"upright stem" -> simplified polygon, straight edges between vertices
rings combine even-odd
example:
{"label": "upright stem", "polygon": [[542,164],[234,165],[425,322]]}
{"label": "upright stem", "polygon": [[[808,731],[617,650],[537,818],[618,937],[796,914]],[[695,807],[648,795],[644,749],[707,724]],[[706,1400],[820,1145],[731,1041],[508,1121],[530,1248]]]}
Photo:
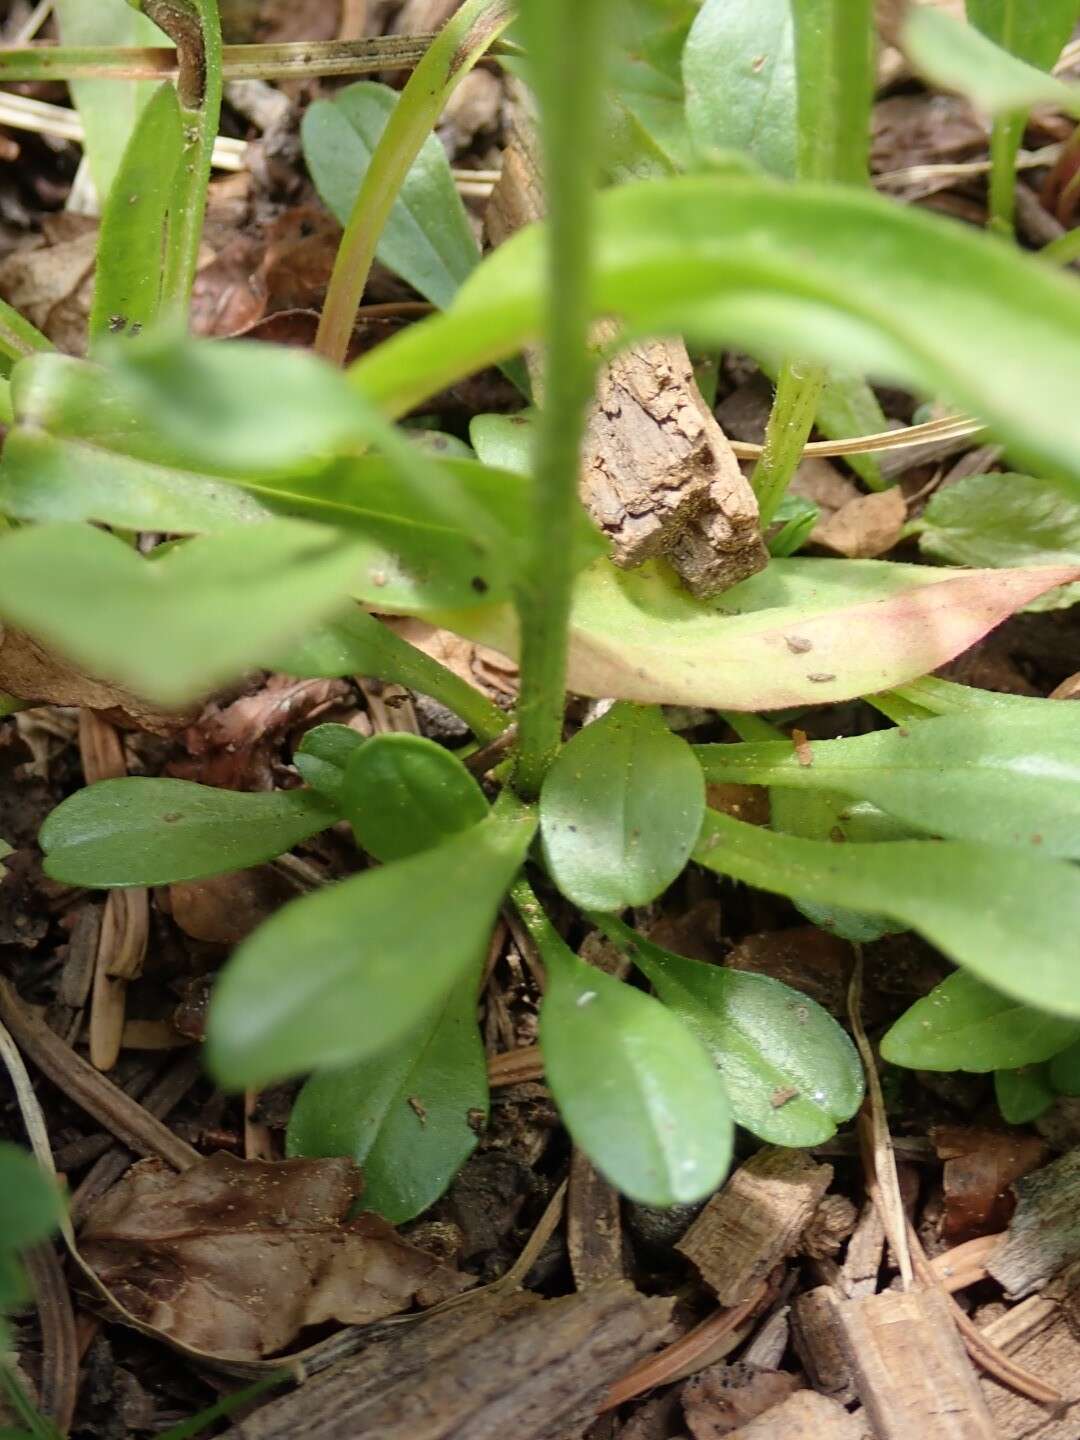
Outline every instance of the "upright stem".
{"label": "upright stem", "polygon": [[784,497],[814,423],[818,403],[825,380],[824,367],[786,361],[779,372],[773,404],[767,424],[763,453],[752,471],[751,484],[757,497],[762,529],[767,527]]}
{"label": "upright stem", "polygon": [[1006,238],[1013,238],[1016,188],[1016,161],[1026,119],[1024,114],[1006,114],[995,117],[992,125],[990,147],[991,167],[989,189],[989,228]]}
{"label": "upright stem", "polygon": [[517,601],[521,620],[521,690],[518,714],[520,739],[514,782],[520,794],[535,796],[560,743],[564,709],[569,616],[574,569],[572,541],[577,508],[581,442],[586,408],[592,388],[592,368],[587,345],[590,310],[590,275],[593,252],[593,199],[600,143],[601,77],[608,0],[521,0],[522,23],[542,113],[547,209],[546,364],[543,405],[536,429],[532,528]]}
{"label": "upright stem", "polygon": [[407,174],[455,88],[511,20],[507,0],[468,0],[446,24],[416,67],[398,101],[371,158],[338,251],[316,339],[316,351],[337,364],[344,363],[356,315],[385,224]]}

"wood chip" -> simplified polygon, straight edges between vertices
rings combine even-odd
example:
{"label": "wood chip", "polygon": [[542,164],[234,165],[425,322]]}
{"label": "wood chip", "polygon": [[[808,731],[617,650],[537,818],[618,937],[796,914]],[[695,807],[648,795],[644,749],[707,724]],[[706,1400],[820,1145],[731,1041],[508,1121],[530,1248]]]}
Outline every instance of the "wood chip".
{"label": "wood chip", "polygon": [[608,1280],[623,1278],[621,1210],[619,1194],[611,1184],[597,1172],[582,1152],[575,1147],[571,1161],[567,1203],[567,1245],[575,1286],[580,1291]]}
{"label": "wood chip", "polygon": [[1022,1365],[1037,1372],[1041,1378],[1073,1399],[1056,1415],[1047,1408],[986,1376],[981,1381],[983,1393],[1003,1440],[1074,1440],[1080,1430],[1080,1399],[1077,1395],[1077,1377],[1080,1372],[1080,1343],[1076,1337],[1080,1315],[1080,1266],[1072,1266],[1043,1293],[1025,1300],[983,1328],[986,1338]]}
{"label": "wood chip", "polygon": [[694,1440],[719,1440],[783,1403],[802,1383],[796,1375],[786,1371],[761,1369],[741,1362],[730,1364],[722,1363],[708,1367],[687,1381],[682,1391],[682,1402],[687,1425]]}
{"label": "wood chip", "polygon": [[728,1433],[727,1440],[827,1440],[867,1440],[867,1431],[859,1418],[850,1414],[837,1401],[811,1391],[797,1391],[780,1405],[767,1411],[746,1425]]}
{"label": "wood chip", "polygon": [[671,1303],[640,1296],[626,1283],[608,1283],[581,1294],[548,1301],[526,1294],[508,1296],[490,1291],[450,1310],[394,1330],[387,1328],[358,1355],[307,1382],[300,1390],[271,1402],[228,1432],[236,1440],[455,1440],[556,1440],[579,1436],[596,1415],[606,1386],[666,1339]]}
{"label": "wood chip", "polygon": [[[829,1286],[822,1286],[797,1295],[792,1302],[792,1338],[795,1349],[807,1372],[815,1389],[847,1403],[854,1399],[854,1388],[837,1314],[838,1296]],[[885,1235],[882,1230],[881,1243],[883,1248]]]}
{"label": "wood chip", "polygon": [[766,1146],[735,1172],[720,1191],[713,1196],[675,1248],[693,1263],[723,1306],[742,1304],[779,1261],[797,1249],[799,1241],[832,1179],[832,1167],[816,1163],[806,1152]]}
{"label": "wood chip", "polygon": [[879,1440],[1001,1440],[958,1336],[947,1298],[938,1291],[886,1291],[870,1297],[838,1302],[836,1316],[855,1387]]}
{"label": "wood chip", "polygon": [[1014,1189],[1018,1197],[1017,1209],[1004,1240],[987,1260],[987,1269],[1012,1298],[1022,1298],[1043,1287],[1053,1276],[1080,1257],[1080,1149],[1076,1149],[1040,1170],[1015,1182]]}

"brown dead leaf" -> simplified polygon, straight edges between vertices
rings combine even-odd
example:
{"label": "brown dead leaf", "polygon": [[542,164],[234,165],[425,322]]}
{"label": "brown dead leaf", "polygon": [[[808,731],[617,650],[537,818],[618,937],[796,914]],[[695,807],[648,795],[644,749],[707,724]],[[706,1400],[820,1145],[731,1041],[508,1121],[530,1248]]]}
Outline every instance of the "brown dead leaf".
{"label": "brown dead leaf", "polygon": [[458,676],[482,691],[497,703],[516,697],[518,669],[516,664],[498,652],[412,617],[379,617],[400,637],[449,668]]}
{"label": "brown dead leaf", "polygon": [[710,1366],[686,1382],[681,1395],[686,1424],[695,1440],[719,1440],[773,1407],[780,1404],[803,1385],[797,1376],[786,1371],[760,1369],[744,1362],[720,1363]]}
{"label": "brown dead leaf", "polygon": [[873,174],[965,158],[986,147],[987,127],[967,102],[957,96],[923,92],[918,94],[897,95],[878,101],[874,107],[872,123],[871,167]]}
{"label": "brown dead leaf", "polygon": [[62,352],[79,355],[85,354],[97,243],[97,222],[79,215],[47,216],[41,234],[0,261],[0,296],[45,334]]}
{"label": "brown dead leaf", "polygon": [[955,1243],[1002,1230],[1007,1225],[1015,1206],[1015,1198],[1009,1188],[1014,1181],[1045,1163],[1049,1153],[1049,1147],[1039,1138],[1021,1131],[1003,1131],[977,1127],[947,1125],[934,1127],[930,1132],[938,1157],[945,1161],[943,1175],[945,1206],[942,1230],[946,1238]]}
{"label": "brown dead leaf", "polygon": [[1060,683],[1051,693],[1049,698],[1063,700],[1080,700],[1080,671]]}
{"label": "brown dead leaf", "polygon": [[322,307],[342,233],[341,226],[325,209],[315,206],[297,206],[283,213],[271,226],[266,237],[266,250],[259,271],[261,282],[265,292],[267,313]]}
{"label": "brown dead leaf", "polygon": [[179,1175],[161,1160],[145,1160],[132,1167],[92,1210],[79,1240],[83,1258],[129,1312],[173,1341],[222,1359],[250,1360],[281,1352],[303,1328],[332,1321],[361,1325],[409,1309],[421,1291],[429,1305],[465,1288],[461,1276],[401,1239],[387,1222],[371,1213],[345,1220],[361,1189],[360,1170],[347,1159],[247,1161],[219,1152]]}
{"label": "brown dead leaf", "polygon": [[85,675],[60,657],[50,653],[24,632],[0,626],[0,690],[24,700],[55,705],[84,707],[101,713],[118,724],[131,726],[164,736],[171,736],[191,722],[194,712],[190,709],[172,712],[160,710],[117,686]]}
{"label": "brown dead leaf", "polygon": [[898,486],[850,500],[825,521],[816,525],[811,537],[814,541],[847,558],[874,558],[891,550],[899,540],[906,517],[906,503]]}
{"label": "brown dead leaf", "polygon": [[274,748],[285,734],[311,721],[349,696],[350,688],[346,681],[331,679],[297,679],[273,674],[263,687],[224,706],[212,701],[206,706],[196,722],[181,737],[191,759],[172,762],[167,768],[169,774],[217,787],[244,790],[273,788]]}

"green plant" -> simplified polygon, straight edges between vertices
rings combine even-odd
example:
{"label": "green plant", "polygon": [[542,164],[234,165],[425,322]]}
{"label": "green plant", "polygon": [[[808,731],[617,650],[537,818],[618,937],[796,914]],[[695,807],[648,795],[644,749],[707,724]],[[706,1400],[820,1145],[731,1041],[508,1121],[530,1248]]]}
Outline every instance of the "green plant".
{"label": "green plant", "polygon": [[[222,66],[212,3],[146,4],[205,65],[204,84],[166,82],[141,110],[105,206],[91,362],[59,356],[16,315],[0,310],[1,402],[13,421],[0,466],[0,615],[98,676],[174,706],[265,664],[295,675],[368,675],[414,687],[455,710],[484,744],[519,726],[489,796],[452,752],[426,741],[318,726],[295,756],[305,789],[249,796],[161,778],[104,781],[66,799],[40,832],[49,875],[76,886],[152,885],[251,866],[344,819],[371,865],[280,910],[235,952],[215,989],[206,1050],[212,1074],[233,1089],[312,1072],[291,1119],[293,1153],[350,1153],[366,1167],[366,1203],[400,1222],[431,1204],[475,1145],[488,1097],[474,1007],[490,926],[509,895],[548,973],[539,1029],[549,1082],[573,1138],[625,1192],[655,1205],[700,1198],[724,1176],[735,1122],[782,1145],[820,1144],[859,1107],[863,1081],[841,1026],[796,991],[665,952],[619,917],[658,898],[690,864],[792,898],[807,916],[857,940],[911,925],[963,968],[890,1031],[884,1053],[897,1064],[999,1071],[1002,1102],[1018,1115],[1073,1070],[1015,1074],[1068,1051],[1080,1022],[1070,938],[1080,920],[1079,709],[1055,702],[1012,700],[921,678],[1040,596],[1067,603],[1080,568],[1063,541],[1080,489],[1074,378],[1080,365],[1080,295],[1073,277],[947,220],[898,208],[865,186],[872,7],[835,0],[743,6],[640,0],[611,11],[599,0],[521,0],[520,35],[543,116],[550,219],[478,263],[429,135],[444,98],[509,19],[502,4],[470,0],[397,98],[365,82],[310,112],[303,139],[321,191],[348,225],[322,327],[322,355],[340,359],[376,251],[443,309],[341,372],[321,358],[250,343],[193,343],[176,334],[195,256]],[[613,314],[627,338],[681,332],[706,350],[742,346],[780,379],[757,486],[764,516],[785,519],[768,570],[712,601],[693,600],[660,561],[618,572],[577,504],[577,457],[591,378],[589,322]],[[784,494],[812,424],[835,436],[885,428],[867,374],[970,409],[1066,518],[1008,550],[972,519],[983,570],[794,557],[809,516]],[[477,417],[471,454],[436,459],[393,421],[470,373],[541,339],[548,349],[543,404],[519,417]],[[511,718],[366,612],[415,614],[521,657],[521,700]],[[813,744],[811,765],[757,715],[863,696],[897,724],[872,734]],[[584,965],[545,913],[549,885],[625,952],[655,995]],[[706,779],[768,786],[773,825],[763,829],[706,809]],[[664,704],[725,711],[742,742],[691,747],[668,726]],[[967,561],[952,518],[937,508],[920,527],[926,553]],[[565,690],[619,702],[563,744]],[[765,81],[734,85],[747,54],[775,56]],[[126,543],[132,530],[171,536],[146,557]],[[866,456],[858,471],[873,489],[882,475]],[[1018,62],[994,50],[1007,81]],[[739,46],[719,23],[737,16]]]}

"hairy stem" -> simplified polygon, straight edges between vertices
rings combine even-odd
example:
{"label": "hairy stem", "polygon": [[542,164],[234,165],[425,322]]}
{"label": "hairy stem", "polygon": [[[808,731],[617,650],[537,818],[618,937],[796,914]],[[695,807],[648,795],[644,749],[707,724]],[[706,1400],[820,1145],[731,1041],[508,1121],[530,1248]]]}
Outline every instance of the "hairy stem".
{"label": "hairy stem", "polygon": [[405,178],[454,89],[511,20],[507,0],[467,0],[460,10],[450,19],[419,62],[392,113],[370,161],[338,251],[316,340],[316,351],[338,365],[344,362],[357,312],[382,232]]}
{"label": "hairy stem", "polygon": [[784,497],[814,423],[818,402],[825,379],[825,369],[820,366],[800,365],[788,360],[782,367],[778,377],[773,404],[767,426],[763,452],[752,471],[751,484],[758,501],[762,529],[770,523]]}

